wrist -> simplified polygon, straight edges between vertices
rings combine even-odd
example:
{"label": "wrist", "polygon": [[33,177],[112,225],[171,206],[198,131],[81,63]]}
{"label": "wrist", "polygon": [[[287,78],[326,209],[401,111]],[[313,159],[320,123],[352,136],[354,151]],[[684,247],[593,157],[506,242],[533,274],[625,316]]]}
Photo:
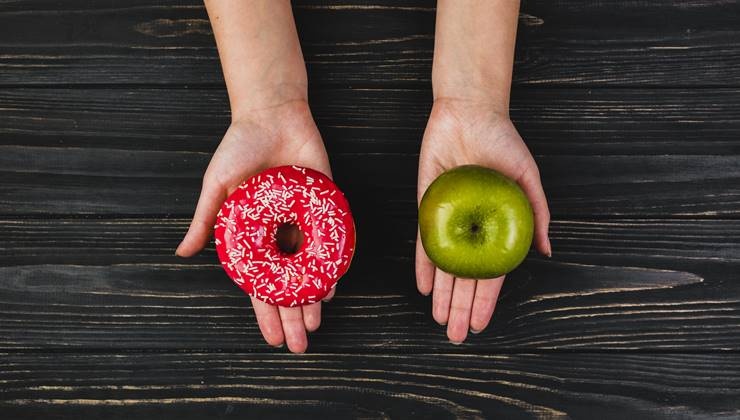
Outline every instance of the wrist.
{"label": "wrist", "polygon": [[244,112],[236,113],[232,112],[231,126],[255,125],[255,124],[274,131],[278,131],[284,128],[303,124],[307,122],[314,124],[309,105],[307,100],[299,98],[297,99],[289,99],[273,105],[265,107],[254,107],[244,108]]}
{"label": "wrist", "polygon": [[435,95],[433,103],[433,109],[440,110],[444,113],[449,114],[454,114],[456,118],[461,118],[466,119],[473,115],[485,115],[488,119],[503,120],[510,120],[508,100],[502,101],[501,98],[478,95],[466,94],[462,92],[455,92],[445,96],[441,95]]}
{"label": "wrist", "polygon": [[307,84],[304,82],[297,82],[293,83],[282,83],[266,86],[255,87],[237,92],[229,92],[229,98],[231,110],[232,122],[250,118],[256,113],[262,113],[270,111],[275,111],[283,109],[299,110],[304,108],[308,110]]}
{"label": "wrist", "polygon": [[486,104],[502,112],[508,112],[514,56],[514,48],[519,1],[509,0],[489,0],[462,4],[458,1],[450,0],[439,0],[437,4],[437,16],[432,73],[432,81],[434,98],[453,98]]}
{"label": "wrist", "polygon": [[487,75],[474,70],[461,72],[455,70],[447,71],[434,68],[432,77],[433,97],[434,101],[450,101],[463,102],[471,104],[478,104],[492,109],[499,113],[508,115],[510,95],[510,85],[505,81],[497,81],[494,75]]}
{"label": "wrist", "polygon": [[273,107],[289,102],[307,99],[307,74],[293,17],[290,1],[214,1],[206,1],[206,7],[213,30],[229,97],[233,119],[238,119],[248,115],[251,111]]}
{"label": "wrist", "polygon": [[506,127],[512,124],[508,110],[503,110],[486,102],[465,99],[444,97],[435,99],[429,118],[428,127],[433,124],[437,128],[444,127],[448,130],[461,130],[469,134],[476,133],[474,137],[484,137],[489,136],[491,130]]}

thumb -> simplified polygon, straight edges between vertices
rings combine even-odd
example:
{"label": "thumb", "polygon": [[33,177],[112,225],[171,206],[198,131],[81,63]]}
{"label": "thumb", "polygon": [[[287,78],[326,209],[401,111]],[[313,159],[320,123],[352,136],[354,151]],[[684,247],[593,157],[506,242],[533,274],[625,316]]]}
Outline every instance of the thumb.
{"label": "thumb", "polygon": [[223,202],[226,198],[226,190],[218,184],[213,182],[207,182],[204,180],[196,210],[189,228],[183,240],[176,249],[176,255],[183,257],[191,257],[204,248],[210,238],[212,230],[216,220],[217,214]]}
{"label": "thumb", "polygon": [[550,219],[550,214],[547,201],[541,182],[539,171],[533,160],[516,181],[521,186],[531,203],[533,208],[535,223],[535,245],[538,251],[549,258],[552,254],[551,246],[548,235]]}
{"label": "thumb", "polygon": [[[417,287],[420,293],[426,296],[432,292],[434,283],[435,266],[431,260],[427,256],[422,244],[420,234],[417,228],[416,250],[415,259],[415,271]],[[435,174],[431,163],[426,159],[426,155],[423,150],[420,155],[417,185],[417,205],[419,205],[425,191],[435,178]]]}
{"label": "thumb", "polygon": [[420,154],[417,178],[417,207],[420,203],[422,198],[427,189],[437,176],[443,172],[443,168],[438,166],[427,158],[426,154],[423,150]]}

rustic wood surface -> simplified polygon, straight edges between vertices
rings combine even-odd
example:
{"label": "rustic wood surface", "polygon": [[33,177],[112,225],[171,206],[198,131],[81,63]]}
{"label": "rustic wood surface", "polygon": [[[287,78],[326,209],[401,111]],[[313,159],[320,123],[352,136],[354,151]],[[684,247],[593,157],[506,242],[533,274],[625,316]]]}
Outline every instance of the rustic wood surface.
{"label": "rustic wood surface", "polygon": [[[614,220],[606,221],[554,221],[552,228],[553,247],[559,251],[551,261],[532,255],[506,282],[491,328],[456,348],[447,342],[444,329],[432,322],[430,300],[415,293],[411,258],[414,225],[402,220],[365,240],[377,243],[394,231],[406,233],[383,246],[360,246],[360,255],[344,280],[334,302],[325,306],[322,329],[312,335],[311,351],[356,350],[422,350],[487,352],[536,350],[705,350],[718,351],[740,349],[740,283],[734,281],[740,269],[739,221],[681,220]],[[121,349],[194,348],[260,350],[262,339],[243,295],[223,274],[212,247],[193,261],[184,261],[171,254],[187,224],[187,220],[128,219],[94,220],[75,219],[48,221],[32,219],[1,222],[0,231],[7,247],[0,255],[0,277],[7,279],[0,294],[4,314],[0,322],[0,348],[47,349],[96,347]]]}
{"label": "rustic wood surface", "polygon": [[[740,18],[740,5],[734,1],[682,0],[625,1],[567,0],[526,0],[522,3],[514,83],[535,85],[610,86],[678,85],[683,86],[740,86],[740,47],[737,42],[737,23]],[[202,3],[196,0],[132,0],[122,3],[84,0],[20,0],[4,3],[0,13],[0,37],[4,46],[0,85],[154,84],[222,85],[216,49]],[[435,3],[429,0],[301,0],[295,2],[295,12],[312,84],[361,85],[425,83],[430,81]]]}
{"label": "rustic wood surface", "polygon": [[673,0],[610,2],[587,0],[525,0],[522,4],[511,115],[539,164],[552,212],[552,260],[533,254],[506,281],[491,327],[457,347],[446,341],[445,329],[432,321],[430,298],[419,296],[414,287],[415,183],[419,144],[431,102],[430,80],[435,10],[433,0],[303,0],[293,3],[310,77],[312,108],[330,154],[335,177],[349,197],[358,222],[359,254],[332,302],[324,308],[321,328],[310,336],[309,355],[295,356],[263,344],[247,299],[221,271],[212,246],[188,261],[172,255],[192,215],[202,174],[229,121],[228,105],[211,30],[200,0],[65,1],[19,0],[0,3],[0,412],[0,418],[130,418],[134,417],[223,418],[740,418],[740,20],[740,1]]}
{"label": "rustic wood surface", "polygon": [[0,407],[7,415],[24,416],[26,407],[33,404],[38,414],[58,418],[100,417],[113,418],[166,416],[188,419],[209,417],[266,418],[526,418],[564,419],[574,417],[593,418],[595,413],[606,419],[660,417],[737,418],[737,395],[740,391],[740,361],[735,355],[585,354],[446,354],[442,353],[388,354],[346,353],[312,354],[298,357],[279,354],[178,352],[142,354],[36,353],[0,353],[0,367],[4,372],[4,398]]}
{"label": "rustic wood surface", "polygon": [[[8,109],[0,115],[0,171],[4,181],[0,186],[0,214],[37,214],[190,215],[194,207],[204,169],[228,122],[227,99],[222,89],[1,89],[0,98]],[[715,89],[694,91],[689,89],[606,90],[528,88],[515,91],[512,113],[540,166],[552,213],[558,216],[738,216],[740,198],[740,141],[740,89]],[[335,89],[315,91],[312,98],[319,125],[327,144],[338,183],[346,189],[358,212],[367,210],[364,199],[389,212],[415,216],[417,153],[431,97],[427,89]]]}

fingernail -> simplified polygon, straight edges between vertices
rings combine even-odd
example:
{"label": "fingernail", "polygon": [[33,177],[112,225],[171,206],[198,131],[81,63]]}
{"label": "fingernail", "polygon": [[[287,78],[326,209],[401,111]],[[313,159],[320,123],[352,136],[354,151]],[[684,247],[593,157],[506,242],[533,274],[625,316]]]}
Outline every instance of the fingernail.
{"label": "fingernail", "polygon": [[478,334],[483,331],[481,330],[476,330],[472,328],[470,328],[469,331],[473,334]]}
{"label": "fingernail", "polygon": [[284,347],[284,343],[281,343],[277,345],[272,346],[276,349],[279,349]]}
{"label": "fingernail", "polygon": [[551,244],[549,238],[547,240],[547,248],[548,252],[547,254],[548,258],[551,258],[552,256],[552,249]]}
{"label": "fingernail", "polygon": [[419,292],[424,296],[429,296],[431,293],[431,291],[427,292]]}
{"label": "fingernail", "polygon": [[463,343],[461,342],[457,342],[450,340],[449,339],[449,343],[454,345],[457,346],[461,345]]}

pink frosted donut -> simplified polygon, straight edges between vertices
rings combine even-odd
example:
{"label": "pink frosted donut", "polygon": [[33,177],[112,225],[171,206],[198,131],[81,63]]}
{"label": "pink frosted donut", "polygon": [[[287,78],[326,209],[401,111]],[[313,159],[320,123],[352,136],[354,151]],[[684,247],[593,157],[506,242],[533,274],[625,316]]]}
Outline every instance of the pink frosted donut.
{"label": "pink frosted donut", "polygon": [[249,295],[270,304],[289,307],[314,303],[326,296],[349,267],[355,248],[355,228],[349,205],[344,195],[327,176],[309,168],[294,166],[282,166],[268,169],[246,180],[225,200],[218,214],[214,232],[216,249],[223,268],[234,282]]}

